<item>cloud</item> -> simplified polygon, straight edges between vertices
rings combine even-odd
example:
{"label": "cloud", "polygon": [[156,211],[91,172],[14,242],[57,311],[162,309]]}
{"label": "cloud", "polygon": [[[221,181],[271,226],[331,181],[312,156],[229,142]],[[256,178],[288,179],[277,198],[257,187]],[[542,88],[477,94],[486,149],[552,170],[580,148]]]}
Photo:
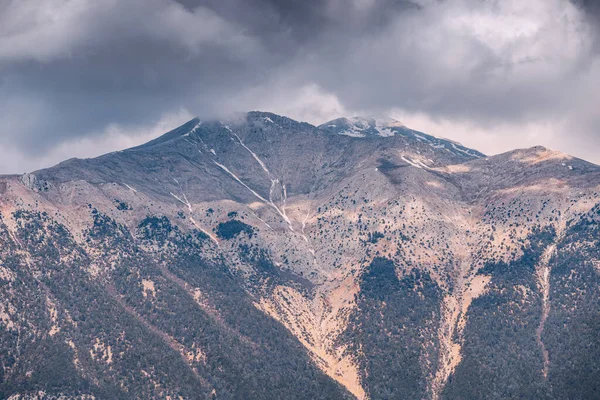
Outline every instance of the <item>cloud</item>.
{"label": "cloud", "polygon": [[351,108],[371,107],[377,108],[397,106],[408,110],[429,112],[447,116],[467,116],[487,121],[525,117],[529,114],[563,106],[559,98],[547,98],[570,88],[589,63],[587,56],[591,48],[592,34],[581,13],[573,6],[562,0],[501,1],[480,1],[448,0],[444,2],[424,2],[422,8],[399,15],[385,30],[374,36],[359,37],[345,45],[349,48],[332,56],[315,58],[312,75],[321,75],[320,85],[335,93]]}
{"label": "cloud", "polygon": [[[234,112],[262,109],[317,123],[345,114],[400,115],[408,125],[424,131],[433,130],[489,153],[540,143],[600,162],[600,133],[600,94],[596,89],[600,81],[599,8],[591,0],[501,0],[307,0],[302,2],[271,0],[0,0],[0,129],[0,146],[19,155],[11,167],[4,161],[0,172],[38,168],[34,159],[54,160],[60,156],[69,157],[67,143],[93,143],[106,139],[111,126],[122,127],[119,143],[126,145],[125,137],[140,137],[138,127],[146,127],[150,133],[162,116],[175,114],[182,109],[206,119]],[[113,146],[90,146],[100,151]]]}
{"label": "cloud", "polygon": [[234,54],[239,54],[243,57],[260,50],[252,40],[244,35],[241,29],[220,17],[212,10],[202,7],[187,10],[178,3],[165,0],[131,0],[126,2],[115,0],[46,0],[41,2],[34,0],[9,1],[3,7],[0,16],[0,61],[13,62],[30,60],[45,63],[61,58],[79,57],[76,53],[82,51],[88,53],[102,50],[103,46],[114,45],[117,40],[132,44],[130,41],[140,40],[150,43],[161,43],[179,47],[195,56],[207,46],[216,45],[227,48]]}
{"label": "cloud", "polygon": [[52,166],[62,161],[72,158],[88,158],[136,146],[147,142],[172,129],[192,119],[193,115],[183,108],[176,111],[164,114],[159,119],[148,124],[132,125],[125,126],[113,123],[109,125],[103,130],[84,137],[76,137],[62,142],[40,155],[19,151],[13,147],[0,144],[0,154],[4,154],[0,159],[0,171],[6,174],[18,174]]}
{"label": "cloud", "polygon": [[216,115],[225,119],[232,110],[250,110],[249,106],[254,110],[266,110],[298,120],[307,122],[317,125],[325,121],[331,120],[348,113],[338,98],[333,94],[325,91],[319,86],[313,83],[307,84],[291,81],[286,77],[278,77],[242,91],[226,99],[220,103],[214,105],[217,110]]}

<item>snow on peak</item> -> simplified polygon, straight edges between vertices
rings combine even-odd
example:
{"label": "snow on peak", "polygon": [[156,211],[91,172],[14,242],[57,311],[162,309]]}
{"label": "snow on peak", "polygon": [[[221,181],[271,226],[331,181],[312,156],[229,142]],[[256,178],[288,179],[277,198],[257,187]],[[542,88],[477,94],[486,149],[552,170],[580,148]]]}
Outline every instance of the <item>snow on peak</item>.
{"label": "snow on peak", "polygon": [[404,125],[398,121],[390,118],[380,119],[360,117],[353,117],[349,118],[341,118],[333,120],[319,126],[319,128],[337,134],[355,137],[381,136],[385,137],[392,136],[395,134],[395,129],[404,128]]}
{"label": "snow on peak", "polygon": [[202,121],[198,120],[200,119],[198,118],[193,119],[197,121],[197,122],[191,130],[183,135],[184,136],[186,137],[189,136],[194,133],[199,129],[202,124]]}
{"label": "snow on peak", "polygon": [[389,137],[398,135],[421,145],[430,147],[436,151],[444,151],[461,157],[474,158],[479,158],[484,156],[484,154],[468,148],[456,142],[430,135],[410,129],[398,121],[390,118],[381,119],[360,117],[354,117],[350,118],[339,118],[325,123],[319,126],[320,130],[333,134],[348,136],[359,138],[378,137]]}

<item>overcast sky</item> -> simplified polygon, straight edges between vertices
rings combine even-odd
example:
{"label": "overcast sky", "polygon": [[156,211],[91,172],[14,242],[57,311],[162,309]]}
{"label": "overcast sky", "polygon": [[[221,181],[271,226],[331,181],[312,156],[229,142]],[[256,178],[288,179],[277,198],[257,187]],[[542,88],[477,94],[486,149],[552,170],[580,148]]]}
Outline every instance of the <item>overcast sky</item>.
{"label": "overcast sky", "polygon": [[456,140],[489,154],[540,144],[600,163],[600,6],[592,0],[178,0],[0,0],[0,173],[20,173],[46,167],[70,157],[88,157],[142,143],[194,117],[218,118],[233,112],[267,110],[316,124],[341,116],[392,116],[414,129]]}

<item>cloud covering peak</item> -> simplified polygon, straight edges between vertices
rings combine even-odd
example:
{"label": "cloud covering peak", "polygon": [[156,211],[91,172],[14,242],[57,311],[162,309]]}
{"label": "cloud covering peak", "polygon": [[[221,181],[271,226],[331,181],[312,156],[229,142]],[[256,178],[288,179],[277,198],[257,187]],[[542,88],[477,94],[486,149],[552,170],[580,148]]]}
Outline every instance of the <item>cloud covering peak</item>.
{"label": "cloud covering peak", "polygon": [[7,156],[0,161],[0,172],[21,172],[45,166],[71,156],[89,156],[138,143],[162,129],[167,130],[195,115],[208,119],[251,109],[263,109],[318,124],[344,115],[390,115],[415,129],[458,140],[489,154],[540,143],[600,163],[600,92],[600,61],[598,36],[598,8],[593,1],[545,0],[414,0],[318,0],[296,1],[259,0],[45,0],[0,0],[0,135],[0,147]]}

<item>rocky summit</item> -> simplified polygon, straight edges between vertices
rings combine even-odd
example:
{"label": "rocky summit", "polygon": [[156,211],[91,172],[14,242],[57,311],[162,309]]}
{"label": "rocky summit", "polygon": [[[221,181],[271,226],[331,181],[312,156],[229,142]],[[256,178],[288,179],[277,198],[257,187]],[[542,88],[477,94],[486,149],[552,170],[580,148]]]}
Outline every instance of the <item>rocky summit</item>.
{"label": "rocky summit", "polygon": [[417,132],[392,119],[340,118],[317,127],[270,113],[252,112],[228,121],[201,121],[196,119],[144,145],[91,159],[70,159],[54,167],[22,175],[0,177],[0,397],[14,399],[122,399],[141,398],[228,399],[600,399],[600,166],[540,146],[489,157],[452,141]]}

